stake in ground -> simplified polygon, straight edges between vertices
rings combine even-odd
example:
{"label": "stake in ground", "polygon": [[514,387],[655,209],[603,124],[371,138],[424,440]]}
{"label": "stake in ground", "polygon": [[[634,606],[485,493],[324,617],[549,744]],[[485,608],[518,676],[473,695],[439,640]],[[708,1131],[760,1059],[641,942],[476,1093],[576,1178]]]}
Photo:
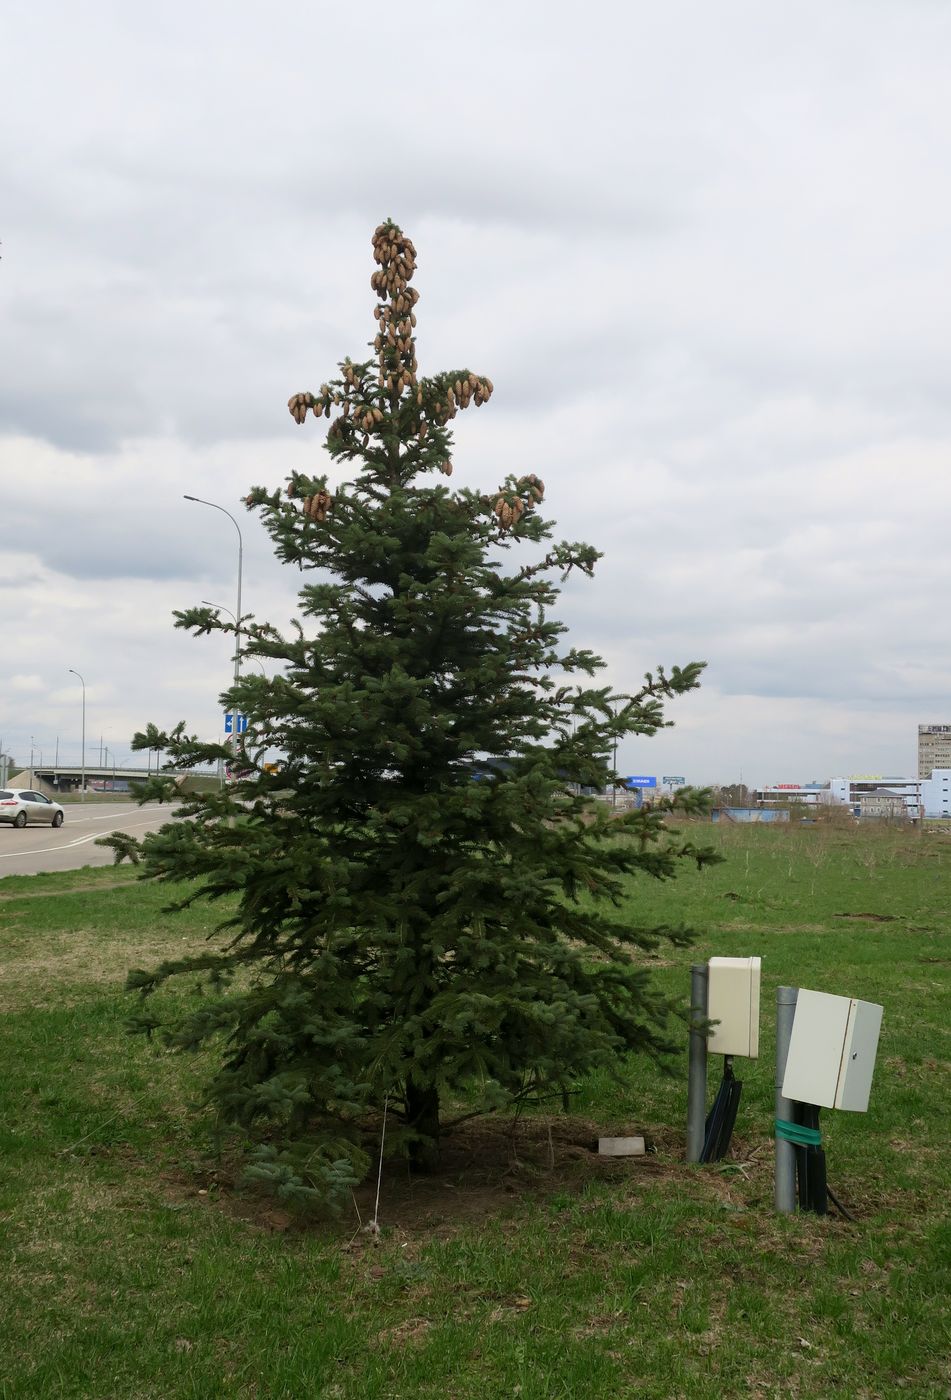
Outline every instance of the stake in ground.
{"label": "stake in ground", "polygon": [[[332,1202],[368,1169],[362,1125],[388,1103],[395,1126],[389,1138],[425,1170],[454,1118],[567,1094],[580,1074],[613,1066],[631,1049],[660,1057],[668,1047],[669,1000],[652,987],[643,955],[663,938],[683,943],[690,935],[680,924],[653,925],[617,911],[624,878],[634,871],[665,880],[685,857],[704,863],[712,854],[668,829],[664,804],[624,819],[639,839],[619,842],[579,791],[617,780],[608,760],[618,738],[652,735],[664,724],[662,700],[697,686],[702,663],[649,675],[635,695],[619,695],[595,683],[601,660],[561,642],[565,628],[548,614],[559,593],[553,577],[592,573],[598,552],[583,543],[546,544],[553,532],[539,512],[545,487],[535,474],[511,474],[491,493],[451,489],[451,422],[460,408],[489,401],[492,382],[466,369],[418,378],[415,345],[415,248],[393,223],[384,223],[373,237],[376,335],[369,361],[343,360],[338,378],[289,400],[295,420],[330,418],[325,446],[335,462],[357,464],[353,481],[332,489],[325,475],[293,474],[284,493],[253,489],[246,504],[260,512],[280,559],[314,575],[300,591],[301,620],[287,637],[269,623],[243,623],[246,654],[277,663],[273,680],[248,672],[224,699],[250,718],[244,776],[223,790],[187,799],[179,819],[137,843],[113,837],[117,854],[143,858],[145,878],[190,882],[179,906],[237,894],[220,949],[129,974],[143,998],[141,1027],[158,1028],[148,997],[171,976],[199,973],[202,995],[164,1033],[183,1049],[219,1039],[222,1061],[208,1091],[224,1120],[262,1134],[249,1173],[289,1197]],[[150,726],[134,744],[165,750],[172,765],[193,766],[231,755],[221,746],[200,743],[180,725],[168,735]],[[177,625],[201,633],[235,629],[207,607],[177,614]],[[269,773],[263,760],[278,749],[281,771]],[[689,792],[680,801],[689,811],[702,800]]]}

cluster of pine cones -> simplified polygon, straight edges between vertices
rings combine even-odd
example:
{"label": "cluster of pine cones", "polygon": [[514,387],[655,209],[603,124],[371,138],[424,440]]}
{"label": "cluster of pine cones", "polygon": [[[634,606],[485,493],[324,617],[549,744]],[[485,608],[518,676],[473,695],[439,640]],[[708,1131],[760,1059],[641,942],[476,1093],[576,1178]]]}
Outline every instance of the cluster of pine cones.
{"label": "cluster of pine cones", "polygon": [[533,473],[518,479],[514,492],[500,492],[493,505],[493,511],[497,517],[501,528],[506,529],[512,528],[519,520],[525,512],[541,502],[544,496],[544,483]]}
{"label": "cluster of pine cones", "polygon": [[[364,448],[368,447],[369,435],[387,418],[384,394],[400,401],[400,407],[415,400],[418,422],[415,431],[421,442],[432,428],[443,428],[461,408],[487,403],[494,389],[491,381],[467,371],[440,375],[422,385],[418,380],[415,338],[417,290],[409,285],[417,267],[414,242],[389,220],[377,226],[372,239],[374,260],[378,264],[370,283],[380,300],[374,311],[377,327],[373,344],[377,357],[377,390],[372,388],[370,365],[353,365],[348,359],[341,368],[344,386],[321,385],[319,394],[304,392],[293,395],[288,402],[289,411],[298,424],[303,424],[308,412],[330,418],[332,408],[341,408],[330,425],[329,436],[354,451],[355,433],[362,433]],[[448,460],[440,468],[448,477],[453,469]],[[502,502],[520,514],[524,507]]]}
{"label": "cluster of pine cones", "polygon": [[387,221],[377,226],[372,239],[375,260],[381,268],[371,276],[371,286],[383,299],[388,295],[395,297],[405,292],[406,284],[411,280],[416,268],[416,250],[412,241],[393,222]]}
{"label": "cluster of pine cones", "polygon": [[332,496],[325,490],[320,490],[315,495],[304,497],[303,502],[303,510],[305,515],[315,522],[321,523],[325,521],[333,503]]}
{"label": "cluster of pine cones", "polygon": [[288,402],[288,408],[292,416],[298,424],[302,424],[306,417],[308,410],[312,410],[316,418],[323,415],[330,416],[330,409],[333,398],[328,388],[326,396],[316,397],[310,393],[299,393],[292,396]]}
{"label": "cluster of pine cones", "polygon": [[539,503],[544,499],[544,482],[533,473],[519,479],[517,483],[517,490],[531,497],[532,502]]}
{"label": "cluster of pine cones", "polygon": [[501,494],[496,501],[493,508],[501,526],[506,529],[511,527],[518,522],[525,509],[525,504],[518,496],[508,500]]}
{"label": "cluster of pine cones", "polygon": [[445,384],[440,395],[432,405],[432,413],[436,422],[443,425],[454,417],[459,409],[468,407],[471,401],[479,406],[488,401],[493,391],[492,382],[486,378],[481,378],[473,373],[464,374]]}
{"label": "cluster of pine cones", "polygon": [[412,241],[394,224],[387,222],[377,226],[372,239],[374,259],[380,265],[371,277],[371,287],[380,297],[380,304],[373,311],[379,327],[373,343],[378,357],[378,385],[391,394],[402,395],[407,388],[416,388],[418,404],[422,397],[417,384],[417,369],[414,332],[416,324],[415,308],[419,293],[408,285],[416,270],[416,251]]}

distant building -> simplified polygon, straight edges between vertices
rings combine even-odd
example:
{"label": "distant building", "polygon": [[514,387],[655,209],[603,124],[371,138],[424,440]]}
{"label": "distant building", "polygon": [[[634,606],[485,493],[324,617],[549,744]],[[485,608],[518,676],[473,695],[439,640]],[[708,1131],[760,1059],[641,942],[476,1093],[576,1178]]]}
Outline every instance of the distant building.
{"label": "distant building", "polygon": [[862,819],[905,821],[909,819],[910,814],[903,795],[886,788],[875,788],[861,794],[858,801],[858,817]]}
{"label": "distant building", "polygon": [[828,784],[810,783],[806,784],[778,784],[757,789],[755,793],[756,806],[763,808],[778,808],[788,806],[792,804],[814,806],[834,801]]}
{"label": "distant building", "polygon": [[921,816],[922,792],[922,781],[906,776],[863,775],[830,779],[829,787],[832,801],[847,806],[858,816],[862,798],[883,788],[902,798],[909,819],[916,820]]}
{"label": "distant building", "polygon": [[918,724],[918,779],[928,779],[934,770],[951,769],[951,724]]}
{"label": "distant building", "polygon": [[930,775],[921,781],[921,803],[924,815],[930,818],[951,817],[951,768],[947,767],[933,770]]}
{"label": "distant building", "polygon": [[[891,817],[916,821],[923,817],[951,817],[951,726],[919,726],[920,735],[927,730],[936,750],[941,752],[942,734],[947,742],[948,760],[941,766],[935,766],[917,778],[904,775],[864,774],[832,778],[826,783],[780,783],[756,789],[749,805],[768,810],[807,808],[815,809],[826,805],[846,807],[857,817]],[[722,802],[717,807],[729,811],[741,805]],[[724,817],[724,820],[745,820],[738,817]]]}

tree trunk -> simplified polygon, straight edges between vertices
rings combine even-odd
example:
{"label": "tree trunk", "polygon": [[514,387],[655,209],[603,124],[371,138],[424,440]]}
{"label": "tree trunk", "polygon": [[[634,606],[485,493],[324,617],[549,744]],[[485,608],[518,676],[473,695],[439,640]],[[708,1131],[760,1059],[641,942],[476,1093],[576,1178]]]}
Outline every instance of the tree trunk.
{"label": "tree trunk", "polygon": [[421,1174],[428,1174],[438,1168],[440,1127],[438,1090],[432,1085],[420,1086],[409,1076],[406,1081],[405,1100],[407,1125],[421,1135],[410,1143],[409,1156],[411,1170]]}

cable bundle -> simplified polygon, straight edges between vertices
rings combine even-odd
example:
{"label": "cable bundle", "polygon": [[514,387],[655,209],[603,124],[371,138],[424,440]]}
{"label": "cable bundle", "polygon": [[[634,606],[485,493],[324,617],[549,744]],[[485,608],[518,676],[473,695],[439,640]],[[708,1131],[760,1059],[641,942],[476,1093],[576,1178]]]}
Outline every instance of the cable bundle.
{"label": "cable bundle", "polygon": [[826,1159],[819,1128],[819,1107],[811,1104],[793,1102],[794,1121],[775,1119],[776,1136],[795,1145],[799,1209],[823,1215],[827,1214],[830,1200],[841,1215],[850,1220],[855,1219],[833,1193],[827,1182]]}
{"label": "cable bundle", "polygon": [[734,1076],[732,1066],[732,1057],[725,1055],[723,1078],[706,1121],[704,1142],[700,1157],[700,1163],[722,1160],[729,1148],[743,1086]]}

